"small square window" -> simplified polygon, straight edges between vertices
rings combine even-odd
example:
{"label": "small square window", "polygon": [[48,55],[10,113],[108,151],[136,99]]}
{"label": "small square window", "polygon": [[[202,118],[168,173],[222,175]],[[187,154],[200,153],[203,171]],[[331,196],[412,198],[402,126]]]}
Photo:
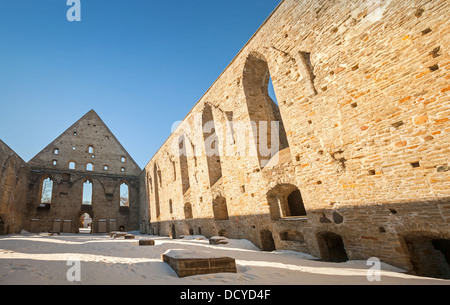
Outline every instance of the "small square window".
{"label": "small square window", "polygon": [[57,155],[59,154],[59,149],[55,148],[57,149],[54,149],[54,154]]}
{"label": "small square window", "polygon": [[126,158],[125,157],[121,157],[121,162],[124,163],[126,162]]}
{"label": "small square window", "polygon": [[52,164],[54,165],[52,166],[56,166],[57,164],[57,160],[53,160]]}
{"label": "small square window", "polygon": [[75,170],[76,167],[75,162],[69,162],[69,169],[71,170]]}
{"label": "small square window", "polygon": [[109,169],[107,165],[105,165],[104,168],[105,171],[109,171],[107,170]]}

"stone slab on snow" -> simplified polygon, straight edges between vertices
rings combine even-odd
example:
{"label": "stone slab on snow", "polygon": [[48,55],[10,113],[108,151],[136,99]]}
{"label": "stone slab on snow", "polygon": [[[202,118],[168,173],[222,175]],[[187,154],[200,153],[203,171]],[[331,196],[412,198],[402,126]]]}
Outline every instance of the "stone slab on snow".
{"label": "stone slab on snow", "polygon": [[234,258],[228,257],[208,251],[198,251],[179,249],[171,249],[162,254],[162,260],[170,266],[177,274],[180,278],[197,275],[219,273],[237,273],[236,263]]}

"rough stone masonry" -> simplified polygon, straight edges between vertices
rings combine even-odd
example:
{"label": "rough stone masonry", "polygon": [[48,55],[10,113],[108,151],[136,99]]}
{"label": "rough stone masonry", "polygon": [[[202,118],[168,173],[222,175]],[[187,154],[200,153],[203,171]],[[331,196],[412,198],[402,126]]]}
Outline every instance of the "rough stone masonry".
{"label": "rough stone masonry", "polygon": [[[416,274],[446,278],[450,278],[450,22],[450,3],[445,0],[365,0],[343,1],[315,0],[284,0],[279,5],[192,109],[143,170],[139,169],[118,142],[107,149],[107,136],[115,140],[106,128],[99,130],[86,124],[102,124],[93,113],[81,120],[80,131],[69,129],[60,142],[56,141],[27,164],[2,143],[0,155],[1,229],[4,234],[28,228],[39,218],[41,230],[50,230],[56,219],[77,221],[83,211],[81,194],[82,182],[92,181],[94,191],[92,208],[83,208],[93,215],[94,232],[139,229],[144,233],[176,237],[196,234],[248,239],[263,250],[285,249],[306,252],[327,261],[339,262],[373,257]],[[43,180],[49,175],[54,179],[57,189],[50,211],[38,211]],[[119,207],[119,185],[125,182],[129,187],[129,207]],[[90,146],[100,149],[88,174],[85,169]],[[83,164],[83,169],[68,170],[70,161]],[[77,143],[74,137],[76,131],[89,135]],[[268,93],[271,80],[276,94],[276,102]],[[268,154],[261,147],[277,148]],[[59,149],[56,159],[54,149]]]}

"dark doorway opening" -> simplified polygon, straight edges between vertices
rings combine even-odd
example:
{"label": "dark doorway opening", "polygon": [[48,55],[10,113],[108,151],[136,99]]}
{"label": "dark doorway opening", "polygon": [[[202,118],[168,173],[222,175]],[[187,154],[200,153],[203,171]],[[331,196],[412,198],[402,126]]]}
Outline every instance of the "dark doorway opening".
{"label": "dark doorway opening", "polygon": [[264,251],[272,251],[276,250],[275,244],[272,233],[270,230],[264,230],[260,232],[260,234],[262,249]]}
{"label": "dark doorway opening", "polygon": [[410,256],[410,260],[413,267],[413,270],[416,275],[437,278],[450,279],[450,239],[434,239],[430,237],[420,236],[416,236],[414,237],[407,237],[405,240]]}
{"label": "dark doorway opening", "polygon": [[2,218],[0,216],[0,235],[7,235],[7,232],[5,230],[5,224]]}
{"label": "dark doorway opening", "polygon": [[175,225],[172,225],[171,229],[172,239],[176,239],[177,238],[176,235],[176,229]]}
{"label": "dark doorway opening", "polygon": [[78,226],[79,230],[78,232],[82,234],[88,234],[92,233],[92,218],[90,214],[88,213],[84,213],[80,216],[79,220],[79,224]]}
{"label": "dark doorway opening", "polygon": [[329,232],[320,234],[318,239],[321,256],[323,261],[334,262],[345,262],[349,260],[347,254],[342,238],[340,235],[333,233]]}

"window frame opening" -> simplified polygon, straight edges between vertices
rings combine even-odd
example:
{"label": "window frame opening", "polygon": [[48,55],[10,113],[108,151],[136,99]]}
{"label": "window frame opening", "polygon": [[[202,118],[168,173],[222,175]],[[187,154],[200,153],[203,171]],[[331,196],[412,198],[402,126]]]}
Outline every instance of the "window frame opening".
{"label": "window frame opening", "polygon": [[[94,186],[93,182],[90,178],[83,180],[82,191],[82,206],[93,206],[94,190]],[[89,192],[86,196],[86,191]]]}
{"label": "window frame opening", "polygon": [[[130,206],[129,186],[126,182],[122,182],[119,187],[119,206],[122,207],[129,208]],[[126,185],[126,189],[125,187]]]}

